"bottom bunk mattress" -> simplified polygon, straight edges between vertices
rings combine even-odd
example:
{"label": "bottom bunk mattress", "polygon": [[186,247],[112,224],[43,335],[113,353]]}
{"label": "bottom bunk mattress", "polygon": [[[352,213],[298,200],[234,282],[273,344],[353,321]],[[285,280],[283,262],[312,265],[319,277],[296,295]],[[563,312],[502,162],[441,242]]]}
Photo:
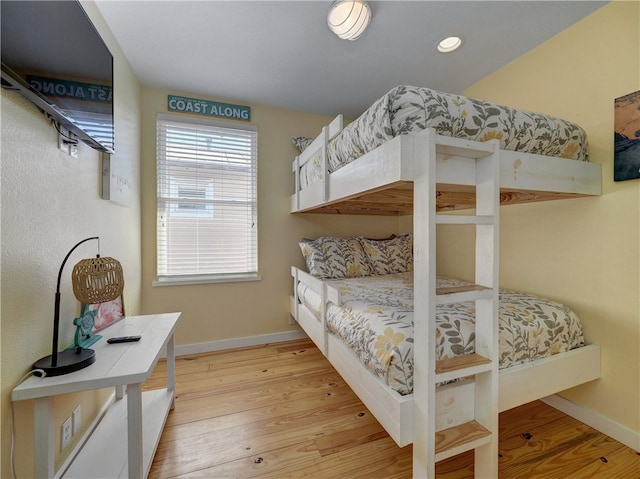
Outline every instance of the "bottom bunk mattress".
{"label": "bottom bunk mattress", "polygon": [[[330,302],[326,307],[327,329],[350,348],[366,367],[381,378],[394,390],[403,395],[413,393],[413,272],[328,281],[331,285],[339,290],[342,302],[340,306]],[[499,365],[500,369],[564,352],[584,345],[582,326],[577,315],[567,306],[530,294],[501,289],[499,296]],[[438,305],[436,309],[436,359],[445,359],[474,352],[474,302]],[[297,287],[298,299],[320,320],[322,298],[317,292],[300,282]],[[461,286],[469,283],[459,280],[438,277],[436,287]]]}

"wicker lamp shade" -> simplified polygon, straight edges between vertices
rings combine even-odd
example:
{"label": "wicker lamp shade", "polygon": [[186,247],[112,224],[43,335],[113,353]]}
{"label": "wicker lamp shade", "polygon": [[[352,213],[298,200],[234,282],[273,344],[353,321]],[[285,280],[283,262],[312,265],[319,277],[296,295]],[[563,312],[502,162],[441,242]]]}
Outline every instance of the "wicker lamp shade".
{"label": "wicker lamp shade", "polygon": [[124,288],[124,279],[122,267],[119,261],[110,257],[101,257],[97,257],[82,260],[75,265],[72,272],[72,282],[74,294],[79,301],[84,304],[90,304],[101,303],[113,300],[121,296]]}

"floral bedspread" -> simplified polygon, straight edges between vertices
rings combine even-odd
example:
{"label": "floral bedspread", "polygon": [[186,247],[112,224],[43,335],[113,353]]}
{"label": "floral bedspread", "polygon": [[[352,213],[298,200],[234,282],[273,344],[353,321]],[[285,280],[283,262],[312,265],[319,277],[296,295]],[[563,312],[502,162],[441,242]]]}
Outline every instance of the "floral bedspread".
{"label": "floral bedspread", "polygon": [[[413,272],[330,281],[340,290],[343,303],[340,307],[332,303],[327,304],[327,323],[329,330],[347,344],[368,368],[383,379],[395,390],[402,394],[412,393],[413,386]],[[499,368],[504,368],[570,350],[584,345],[582,327],[576,314],[564,305],[529,294],[501,289],[499,309]],[[436,311],[436,358],[441,359],[474,352],[474,302],[438,305]],[[298,297],[319,319],[321,299],[317,293],[300,283],[298,287]],[[438,278],[438,287],[463,285],[468,283],[453,279]]]}
{"label": "floral bedspread", "polygon": [[[584,161],[588,161],[588,145],[585,131],[574,123],[543,114],[525,111],[425,88],[409,86],[397,86],[379,99],[359,117],[347,126],[329,145],[329,170],[334,171],[398,135],[408,134],[433,127],[438,134],[469,139],[476,141],[485,141],[495,138],[499,139],[501,149],[512,150]],[[301,170],[300,179],[303,187],[318,180],[322,174],[322,158],[317,154]]]}

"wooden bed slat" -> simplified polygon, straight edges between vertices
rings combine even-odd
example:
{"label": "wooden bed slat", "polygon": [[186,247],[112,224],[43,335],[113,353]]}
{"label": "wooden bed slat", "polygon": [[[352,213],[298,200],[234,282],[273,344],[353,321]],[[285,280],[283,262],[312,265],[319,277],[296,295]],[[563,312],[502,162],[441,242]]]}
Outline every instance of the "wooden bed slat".
{"label": "wooden bed slat", "polygon": [[[298,211],[294,213],[347,214],[398,216],[409,215],[413,213],[413,189],[390,187],[365,195],[360,195],[351,199],[347,199],[316,207],[311,210]],[[572,199],[591,196],[587,194],[573,193],[541,192],[521,191],[502,188],[500,194],[500,202],[502,206],[518,204],[566,199]],[[475,209],[475,193],[460,191],[437,191],[436,203],[438,212],[453,211]]]}
{"label": "wooden bed slat", "polygon": [[[401,186],[403,187],[391,187],[373,192],[315,207],[311,210],[298,211],[294,213],[347,214],[398,216],[409,215],[413,213],[413,187]],[[502,206],[536,202],[578,198],[592,196],[587,194],[573,193],[543,192],[520,191],[502,188],[500,194],[500,202]],[[436,197],[437,211],[453,211],[475,209],[475,193],[471,191],[453,191],[439,190]]]}

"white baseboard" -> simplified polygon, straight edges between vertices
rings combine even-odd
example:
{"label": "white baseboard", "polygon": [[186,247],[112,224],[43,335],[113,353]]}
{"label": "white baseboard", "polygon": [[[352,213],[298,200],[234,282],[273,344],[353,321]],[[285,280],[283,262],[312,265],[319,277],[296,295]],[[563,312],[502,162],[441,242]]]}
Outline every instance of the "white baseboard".
{"label": "white baseboard", "polygon": [[175,350],[176,356],[180,356],[204,353],[245,347],[282,342],[305,338],[308,336],[302,330],[298,331],[291,331],[254,336],[212,341],[185,345],[176,345]]}
{"label": "white baseboard", "polygon": [[553,395],[542,399],[543,402],[559,410],[585,424],[612,438],[636,451],[640,451],[640,432],[634,431],[610,419],[584,407],[557,395]]}

